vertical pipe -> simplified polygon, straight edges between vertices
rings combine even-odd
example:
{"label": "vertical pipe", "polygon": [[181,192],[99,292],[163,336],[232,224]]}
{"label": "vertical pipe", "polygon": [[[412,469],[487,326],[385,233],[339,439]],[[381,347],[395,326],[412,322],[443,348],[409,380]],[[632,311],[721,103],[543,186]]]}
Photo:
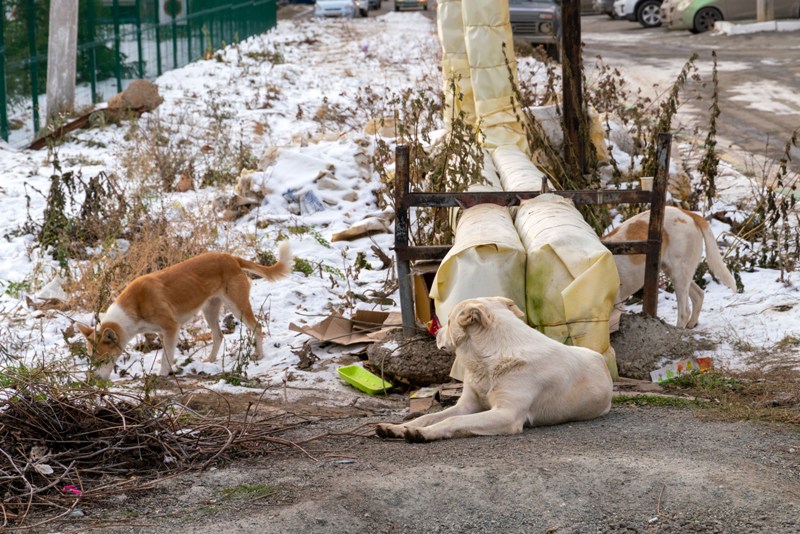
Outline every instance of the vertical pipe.
{"label": "vertical pipe", "polygon": [[669,169],[671,142],[671,135],[667,133],[660,133],[657,140],[658,146],[656,169],[654,176],[651,200],[648,236],[648,251],[646,255],[646,260],[643,303],[643,312],[652,317],[657,317],[658,287],[658,279],[665,203]]}
{"label": "vertical pipe", "polygon": [[32,113],[33,117],[34,135],[39,129],[39,103],[38,72],[36,44],[35,15],[36,6],[34,0],[28,0],[28,40],[30,61],[29,62],[29,71],[31,82],[32,106],[33,110]]}
{"label": "vertical pipe", "polygon": [[408,246],[408,210],[405,199],[409,191],[409,158],[410,150],[407,145],[397,145],[396,150],[395,191],[395,247],[402,321],[404,337],[412,337],[416,333],[412,283],[409,260],[405,256]]}
{"label": "vertical pipe", "polygon": [[92,103],[97,103],[99,99],[97,89],[96,54],[96,27],[95,23],[96,17],[93,1],[88,1],[87,6],[88,48],[87,47],[89,68],[89,73]]}
{"label": "vertical pipe", "polygon": [[569,166],[572,171],[582,174],[586,172],[585,142],[587,138],[583,108],[581,45],[580,0],[562,0],[562,92],[563,112],[565,131],[565,155]]}
{"label": "vertical pipe", "polygon": [[4,141],[8,141],[9,133],[7,113],[6,69],[6,50],[4,36],[4,17],[5,9],[3,5],[3,0],[0,0],[0,136]]}
{"label": "vertical pipe", "polygon": [[114,29],[114,44],[115,66],[115,74],[117,89],[117,93],[122,92],[122,74],[121,61],[120,38],[120,25],[119,0],[113,0],[112,5],[112,14]]}
{"label": "vertical pipe", "polygon": [[135,24],[136,28],[137,40],[138,68],[138,74],[139,78],[145,78],[143,55],[142,33],[141,18],[141,5],[140,0],[135,0],[136,20]]}

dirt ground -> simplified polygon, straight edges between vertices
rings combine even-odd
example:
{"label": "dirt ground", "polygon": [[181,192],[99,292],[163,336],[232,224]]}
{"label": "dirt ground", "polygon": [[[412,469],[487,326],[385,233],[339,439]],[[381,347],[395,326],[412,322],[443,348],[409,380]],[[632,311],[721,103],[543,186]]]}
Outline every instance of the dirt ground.
{"label": "dirt ground", "polygon": [[[797,427],[720,420],[711,409],[615,403],[609,415],[592,421],[525,430],[521,435],[457,439],[426,444],[381,440],[373,435],[373,424],[382,421],[400,421],[407,414],[406,399],[401,395],[379,398],[356,393],[289,390],[284,402],[265,408],[264,413],[288,409],[309,422],[283,435],[301,446],[283,448],[271,453],[164,480],[154,488],[136,493],[111,495],[104,502],[78,507],[69,517],[34,528],[28,532],[238,532],[242,533],[341,532],[403,533],[407,532],[690,533],[800,533],[800,434]],[[245,407],[251,398],[232,404]]]}

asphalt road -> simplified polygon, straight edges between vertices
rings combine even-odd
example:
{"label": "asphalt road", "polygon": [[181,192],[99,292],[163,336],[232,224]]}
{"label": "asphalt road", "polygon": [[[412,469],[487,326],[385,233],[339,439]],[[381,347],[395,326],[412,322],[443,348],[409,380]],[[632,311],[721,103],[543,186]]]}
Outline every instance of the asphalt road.
{"label": "asphalt road", "polygon": [[[800,32],[767,32],[732,36],[704,34],[694,35],[687,31],[670,31],[663,28],[644,28],[638,23],[610,19],[606,16],[584,16],[581,21],[585,60],[600,55],[608,64],[622,66],[639,84],[658,83],[662,89],[670,88],[682,66],[695,51],[699,56],[700,74],[709,82],[712,50],[717,53],[721,116],[718,121],[719,148],[728,151],[733,157],[742,151],[759,156],[779,157],[793,131],[800,127]],[[695,102],[687,101],[686,105],[696,114],[701,126],[707,124],[708,99]],[[796,147],[792,151],[794,169],[800,170],[800,151]]]}
{"label": "asphalt road", "polygon": [[[611,19],[604,15],[583,15],[581,21],[585,65],[590,68],[596,55],[602,57],[605,63],[620,67],[630,81],[657,94],[669,89],[686,61],[696,52],[699,57],[696,63],[704,80],[708,82],[711,78],[712,50],[717,52],[720,117],[718,121],[718,148],[733,162],[747,165],[749,154],[776,159],[782,155],[786,142],[800,126],[800,32],[765,32],[732,36],[705,34],[694,35],[688,31],[670,31],[663,28],[644,28],[638,23]],[[703,134],[707,130],[710,87],[703,100],[692,100],[687,92],[681,112],[684,118],[699,125]],[[369,16],[374,17],[394,10],[394,0],[384,0],[380,9],[370,11]],[[792,168],[800,172],[800,148],[791,148]],[[436,0],[429,0],[429,9],[421,12],[432,19],[436,17]]]}

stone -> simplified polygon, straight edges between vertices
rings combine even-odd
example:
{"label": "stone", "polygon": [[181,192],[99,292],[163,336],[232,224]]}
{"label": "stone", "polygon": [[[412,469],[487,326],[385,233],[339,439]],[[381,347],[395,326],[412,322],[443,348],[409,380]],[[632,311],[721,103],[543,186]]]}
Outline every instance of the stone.
{"label": "stone", "polygon": [[158,86],[153,83],[146,80],[137,79],[131,82],[123,92],[112,97],[108,102],[108,108],[111,110],[134,110],[140,112],[151,111],[157,108],[164,100],[159,93]]}

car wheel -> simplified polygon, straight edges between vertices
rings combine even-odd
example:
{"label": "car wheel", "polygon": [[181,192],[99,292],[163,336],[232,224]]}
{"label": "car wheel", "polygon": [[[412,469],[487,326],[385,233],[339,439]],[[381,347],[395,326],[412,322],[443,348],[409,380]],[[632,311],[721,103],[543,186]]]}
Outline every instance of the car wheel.
{"label": "car wheel", "polygon": [[692,33],[702,33],[711,30],[716,22],[723,20],[722,14],[716,9],[707,7],[699,10],[695,15],[693,21],[693,28],[691,29]]}
{"label": "car wheel", "polygon": [[647,28],[660,26],[662,21],[661,4],[660,0],[646,0],[639,4],[637,11],[637,19],[641,25]]}

